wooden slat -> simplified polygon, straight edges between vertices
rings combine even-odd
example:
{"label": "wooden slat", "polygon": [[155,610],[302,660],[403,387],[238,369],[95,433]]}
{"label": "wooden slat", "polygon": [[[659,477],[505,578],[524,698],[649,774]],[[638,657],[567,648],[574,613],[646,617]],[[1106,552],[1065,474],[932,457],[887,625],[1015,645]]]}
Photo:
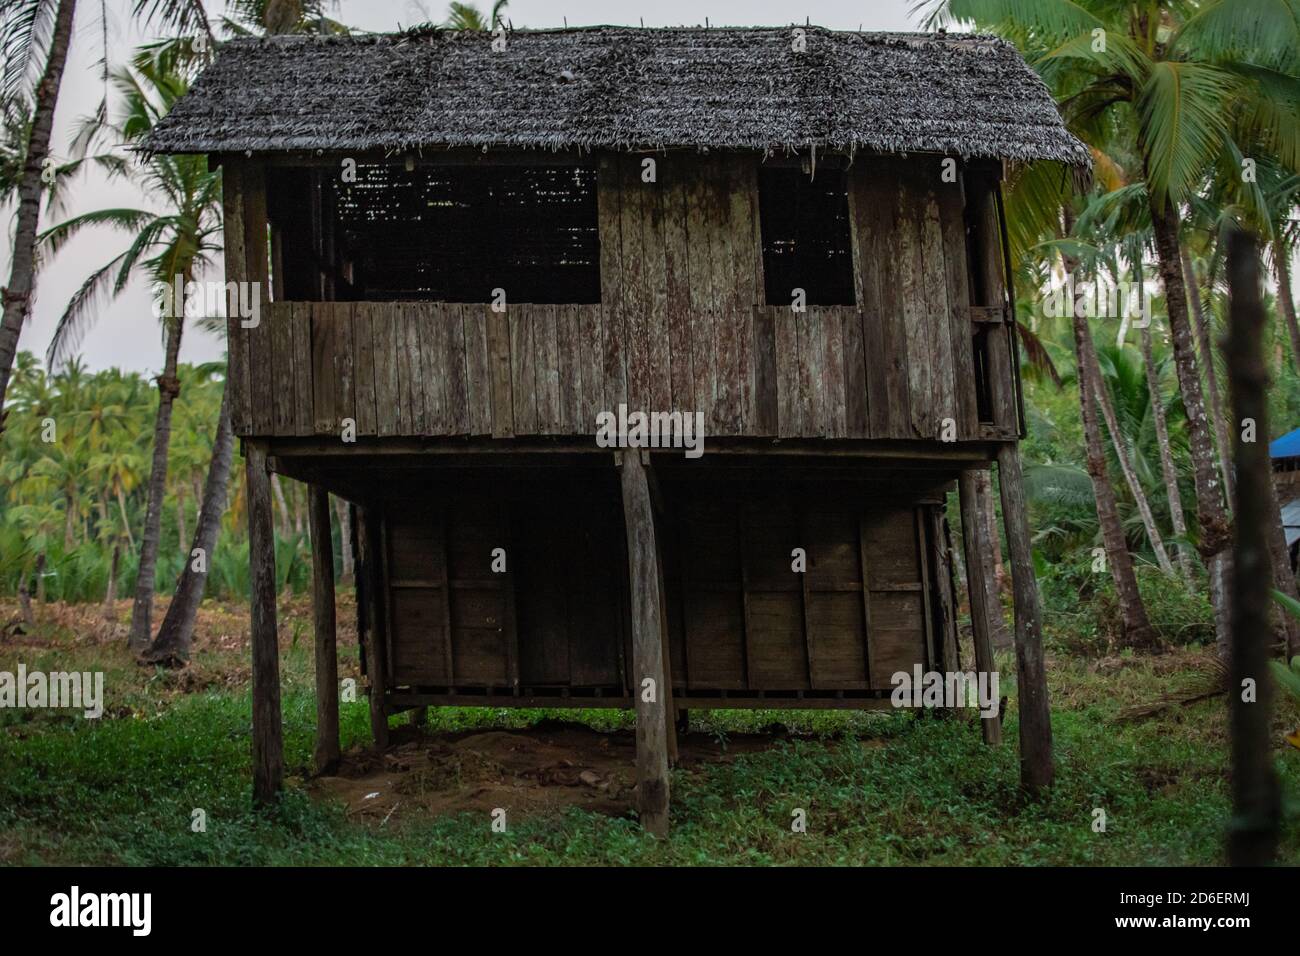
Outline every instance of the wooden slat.
{"label": "wooden slat", "polygon": [[787,307],[774,306],[769,308],[773,318],[778,393],[777,428],[780,437],[797,437],[803,433],[804,394],[800,371],[798,320],[799,316]]}
{"label": "wooden slat", "polygon": [[764,301],[761,290],[761,240],[757,238],[757,161],[751,154],[738,154],[727,157],[730,176],[730,227],[732,235],[733,275],[737,321],[736,355],[734,371],[738,385],[736,414],[738,427],[742,433],[750,433],[750,419],[754,414],[756,363],[753,318],[753,307]]}
{"label": "wooden slat", "polygon": [[[311,321],[311,302],[284,303],[290,310],[293,341],[293,360],[295,369],[294,386],[294,434],[301,436],[311,436],[315,430],[313,407],[313,393],[315,373],[312,352]],[[369,335],[365,340],[369,344]]]}
{"label": "wooden slat", "polygon": [[[247,268],[244,221],[243,174],[244,163],[229,157],[222,166],[223,204],[223,235],[226,281],[241,284],[247,281]],[[241,328],[238,313],[238,295],[235,300],[227,302],[227,333],[228,379],[231,390],[230,414],[234,434],[243,438],[251,433],[251,388],[248,359],[248,330]]]}
{"label": "wooden slat", "polygon": [[249,330],[248,347],[250,373],[252,426],[256,434],[272,435],[275,423],[273,394],[276,386],[269,304],[267,222],[264,169],[257,164],[246,164],[243,171],[244,229],[248,281],[257,285],[261,319],[256,327]]}
{"label": "wooden slat", "polygon": [[471,431],[468,393],[467,344],[461,304],[447,304],[444,308],[443,320],[448,330],[448,377],[447,381],[449,414],[449,427],[452,434],[467,434]]}
{"label": "wooden slat", "polygon": [[420,369],[418,380],[418,392],[422,398],[425,413],[424,427],[419,430],[421,434],[438,435],[449,434],[451,430],[451,417],[448,392],[449,364],[449,328],[446,303],[418,303],[410,306],[414,329],[418,337]]}
{"label": "wooden slat", "polygon": [[628,399],[624,351],[623,292],[621,222],[622,187],[621,182],[621,157],[617,154],[605,154],[600,160],[597,182],[598,227],[600,236],[602,299],[601,322],[601,346],[604,386],[603,408],[612,410]]}
{"label": "wooden slat", "polygon": [[313,376],[313,410],[314,430],[316,434],[333,435],[337,419],[333,376],[334,334],[334,318],[330,303],[313,303],[311,309],[312,367],[322,371]]}
{"label": "wooden slat", "polygon": [[372,436],[377,434],[375,396],[375,375],[374,356],[375,338],[372,326],[372,317],[375,307],[372,303],[355,303],[352,311],[354,360],[353,369],[355,388],[355,406],[354,410],[358,436]]}
{"label": "wooden slat", "polygon": [[580,314],[583,307],[570,305],[556,306],[556,325],[559,372],[559,431],[565,434],[586,434],[589,430],[583,415],[583,377],[584,351],[590,351],[590,343],[594,340],[583,338]]}
{"label": "wooden slat", "polygon": [[345,419],[356,420],[354,389],[352,303],[331,303],[333,330],[333,354],[335,405],[334,433],[340,434]]}
{"label": "wooden slat", "polygon": [[958,439],[967,440],[978,438],[978,412],[975,389],[974,362],[970,308],[968,261],[966,251],[962,185],[960,180],[954,184],[946,184],[939,190],[938,203],[944,262],[944,279],[949,307],[948,326],[953,357],[954,401],[958,417]]}
{"label": "wooden slat", "polygon": [[749,416],[747,430],[750,434],[769,436],[778,435],[779,401],[778,368],[776,333],[776,309],[758,304],[752,307],[754,384],[752,410]]}
{"label": "wooden slat", "polygon": [[534,336],[538,315],[538,307],[526,304],[512,304],[507,311],[509,322],[512,389],[515,435],[537,435],[537,400]]}
{"label": "wooden slat", "polygon": [[586,434],[594,432],[596,414],[605,408],[605,377],[601,346],[603,331],[603,314],[601,305],[585,305],[576,307],[581,346],[579,354],[582,368],[581,406],[576,430],[576,434]]}
{"label": "wooden slat", "polygon": [[292,306],[274,301],[262,321],[269,321],[273,356],[272,364],[279,372],[275,386],[272,390],[273,414],[272,435],[293,435],[296,430],[296,407],[295,358],[292,321]]}
{"label": "wooden slat", "polygon": [[860,311],[854,310],[845,313],[842,317],[842,355],[844,364],[845,418],[845,436],[852,438],[864,438],[869,436],[868,402],[868,392],[863,334],[863,316]]}
{"label": "wooden slat", "polygon": [[925,270],[921,245],[922,202],[919,193],[921,178],[909,172],[895,181],[895,189],[898,194],[898,218],[894,235],[896,255],[891,259],[898,267],[902,302],[901,314],[907,345],[907,361],[906,368],[911,437],[933,438],[933,388],[931,366],[929,322],[925,306]]}
{"label": "wooden slat", "polygon": [[711,189],[708,195],[706,208],[713,239],[711,243],[711,261],[718,281],[722,282],[719,298],[719,308],[714,325],[716,376],[712,425],[715,432],[724,435],[736,434],[740,427],[739,403],[741,391],[738,369],[739,355],[738,320],[739,298],[734,272],[735,244],[731,221],[730,191],[734,180],[725,157],[715,156],[708,170]]}
{"label": "wooden slat", "polygon": [[371,326],[374,339],[374,351],[376,426],[377,435],[383,437],[401,434],[400,389],[397,363],[398,357],[397,330],[399,326],[399,310],[391,305],[381,304],[373,307],[371,311]]}
{"label": "wooden slat", "polygon": [[711,424],[716,378],[713,327],[718,301],[716,295],[711,247],[713,240],[705,207],[710,187],[703,173],[703,164],[711,160],[701,158],[701,169],[693,172],[685,189],[686,209],[687,268],[690,302],[689,318],[692,372],[694,380],[693,393],[696,410],[704,413],[706,422]]}
{"label": "wooden slat", "polygon": [[660,165],[662,201],[664,207],[663,224],[667,324],[672,402],[672,408],[686,412],[695,412],[695,383],[692,356],[689,259],[687,229],[687,182],[690,166],[678,158],[670,164],[666,162]]}
{"label": "wooden slat", "polygon": [[863,333],[868,399],[868,422],[870,438],[906,437],[907,395],[905,373],[906,349],[897,312],[898,295],[893,283],[893,266],[890,238],[894,228],[893,193],[888,184],[887,170],[879,170],[877,162],[859,169],[851,179],[858,274],[861,284],[860,307],[863,313]]}
{"label": "wooden slat", "polygon": [[488,350],[488,366],[491,419],[491,433],[493,437],[511,437],[515,434],[513,406],[513,373],[511,365],[511,348],[509,318],[506,312],[497,312],[484,306],[481,310],[485,327],[485,334]]}
{"label": "wooden slat", "polygon": [[[644,260],[642,303],[646,310],[645,317],[643,350],[646,357],[646,400],[648,410],[667,411],[672,407],[671,367],[671,347],[669,335],[664,212],[664,184],[659,175],[655,183],[638,183],[641,190],[641,249]],[[661,157],[658,165],[663,166],[668,161]]]}
{"label": "wooden slat", "polygon": [[921,236],[921,261],[924,269],[922,285],[925,297],[925,326],[931,346],[928,351],[932,362],[933,388],[933,402],[932,437],[940,437],[944,432],[944,422],[950,419],[954,432],[962,419],[956,402],[953,346],[948,321],[950,314],[945,271],[942,227],[934,184],[939,177],[928,178],[922,199]]}
{"label": "wooden slat", "polygon": [[533,341],[535,360],[535,378],[537,421],[537,432],[544,434],[561,433],[560,420],[559,353],[556,305],[536,305],[529,307],[534,316]]}
{"label": "wooden slat", "polygon": [[827,437],[840,438],[846,434],[845,382],[843,343],[844,310],[832,308],[817,309],[822,326],[824,356],[822,371],[822,378],[824,382],[824,401],[823,405],[824,425],[823,432]]}
{"label": "wooden slat", "polygon": [[468,418],[468,434],[483,435],[492,433],[491,392],[489,369],[489,350],[484,309],[480,306],[471,304],[460,307],[466,360],[466,402]]}
{"label": "wooden slat", "polygon": [[434,329],[428,305],[421,303],[406,303],[401,306],[404,321],[405,343],[405,361],[398,367],[408,376],[405,394],[407,405],[407,425],[412,435],[428,435],[433,433],[431,427],[431,414],[442,409],[431,408],[429,389],[437,390],[440,384],[436,369],[426,368],[423,339],[432,332],[441,337],[444,330],[440,327]]}
{"label": "wooden slat", "polygon": [[627,370],[628,404],[630,409],[650,411],[650,365],[652,361],[649,302],[643,222],[648,214],[648,187],[640,182],[640,156],[627,156],[622,164],[620,219],[622,268],[622,301]]}
{"label": "wooden slat", "polygon": [[391,306],[391,329],[392,339],[390,345],[395,377],[395,412],[396,434],[405,435],[415,434],[410,395],[411,383],[410,353],[407,336],[408,316],[406,307],[400,303],[396,303]]}
{"label": "wooden slat", "polygon": [[799,331],[799,357],[801,390],[804,406],[802,434],[806,437],[823,437],[826,418],[826,387],[824,333],[821,311],[814,307],[805,312],[796,314]]}

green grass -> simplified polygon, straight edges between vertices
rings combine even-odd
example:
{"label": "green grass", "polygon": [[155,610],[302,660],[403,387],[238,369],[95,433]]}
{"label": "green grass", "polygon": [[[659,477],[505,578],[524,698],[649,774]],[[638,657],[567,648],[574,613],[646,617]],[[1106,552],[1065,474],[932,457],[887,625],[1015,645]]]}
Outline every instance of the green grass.
{"label": "green grass", "polygon": [[[186,691],[183,676],[134,668],[115,647],[60,645],[34,653],[0,646],[0,668],[106,667],[106,716],[97,722],[57,713],[0,711],[0,861],[11,863],[221,865],[335,864],[851,864],[1005,865],[1026,864],[1219,864],[1229,807],[1223,698],[1174,709],[1142,722],[1118,722],[1119,708],[1193,681],[1192,658],[1126,662],[1103,674],[1084,661],[1058,657],[1051,662],[1058,781],[1050,796],[1035,802],[1018,794],[1014,704],[1002,748],[983,747],[976,727],[962,720],[829,712],[720,712],[699,715],[697,726],[720,737],[780,722],[799,734],[732,761],[673,775],[672,836],[663,843],[643,835],[634,821],[575,810],[511,819],[507,833],[492,833],[487,816],[469,813],[434,819],[409,815],[389,826],[347,818],[341,805],[309,797],[301,785],[309,769],[314,716],[309,648],[302,642],[282,653],[287,788],[281,806],[269,813],[250,808],[250,699],[246,681],[214,679],[203,689]],[[430,730],[526,725],[556,712],[457,708],[430,711]],[[366,704],[344,704],[341,719],[344,748],[368,741]],[[199,655],[196,673],[212,678],[242,663],[242,652],[232,649]],[[1288,794],[1300,793],[1300,751],[1279,749],[1277,762]],[[576,716],[600,727],[629,726],[629,716],[594,710]],[[1284,839],[1285,860],[1300,862],[1300,826],[1291,818]],[[808,832],[791,833],[793,808],[807,811]],[[191,832],[191,813],[199,807],[207,814],[207,833]],[[1094,807],[1106,811],[1106,833],[1093,832]],[[343,673],[354,671],[356,648],[346,648]],[[1277,723],[1296,726],[1294,709]]]}

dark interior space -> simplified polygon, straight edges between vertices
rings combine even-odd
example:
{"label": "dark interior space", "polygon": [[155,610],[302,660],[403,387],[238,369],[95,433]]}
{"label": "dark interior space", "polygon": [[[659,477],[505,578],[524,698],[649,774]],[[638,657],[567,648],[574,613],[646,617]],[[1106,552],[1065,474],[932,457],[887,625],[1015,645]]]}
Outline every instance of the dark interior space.
{"label": "dark interior space", "polygon": [[508,303],[583,304],[600,302],[599,250],[595,167],[584,165],[513,165],[465,166],[430,164],[360,163],[352,183],[331,169],[279,168],[268,177],[268,214],[284,235],[312,235],[312,244],[288,244],[272,252],[282,267],[284,296],[291,300],[492,302],[494,289],[503,289]]}
{"label": "dark interior space", "polygon": [[808,305],[834,306],[855,304],[852,251],[846,175],[842,169],[820,168],[812,178],[797,167],[764,167],[759,170],[759,197],[766,304],[790,306],[793,288],[804,288]]}

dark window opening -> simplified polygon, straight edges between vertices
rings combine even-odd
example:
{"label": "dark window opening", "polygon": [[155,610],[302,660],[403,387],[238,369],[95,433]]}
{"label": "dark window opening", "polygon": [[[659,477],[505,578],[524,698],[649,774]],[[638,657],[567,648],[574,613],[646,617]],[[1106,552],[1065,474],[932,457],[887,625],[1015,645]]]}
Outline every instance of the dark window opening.
{"label": "dark window opening", "polygon": [[494,289],[503,289],[508,303],[579,304],[600,302],[599,250],[595,169],[591,166],[490,166],[417,165],[409,170],[398,164],[359,163],[355,182],[346,182],[333,170],[285,170],[279,173],[287,194],[280,206],[289,206],[292,193],[310,201],[309,209],[287,214],[309,229],[310,243],[302,243],[293,261],[284,262],[286,289],[309,291],[319,286],[319,297],[343,301],[423,300],[472,303],[492,302]]}
{"label": "dark window opening", "polygon": [[794,288],[804,289],[807,305],[855,305],[854,277],[846,175],[844,170],[821,168],[812,179],[796,167],[762,167],[759,173],[759,194],[766,304],[790,306]]}

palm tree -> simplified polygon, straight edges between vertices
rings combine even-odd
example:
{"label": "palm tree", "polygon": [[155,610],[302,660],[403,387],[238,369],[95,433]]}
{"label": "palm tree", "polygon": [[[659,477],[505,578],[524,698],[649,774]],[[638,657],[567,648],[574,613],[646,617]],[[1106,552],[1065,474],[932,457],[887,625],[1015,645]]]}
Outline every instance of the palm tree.
{"label": "palm tree", "polygon": [[[5,63],[3,86],[8,108],[28,89],[33,89],[33,107],[22,157],[21,175],[16,179],[17,211],[10,276],[3,292],[3,317],[0,321],[0,409],[3,408],[22,326],[28,314],[35,273],[35,255],[43,173],[48,155],[55,109],[72,36],[76,0],[26,0],[6,4],[0,29],[0,47]],[[33,67],[43,59],[45,63],[33,88],[32,79]]]}
{"label": "palm tree", "polygon": [[1263,144],[1291,170],[1300,165],[1300,119],[1295,108],[1296,62],[1300,54],[1300,19],[1295,0],[1208,0],[1196,4],[1175,0],[1152,0],[1142,5],[1105,0],[940,0],[930,4],[930,19],[972,20],[1016,41],[1057,94],[1070,127],[1103,154],[1119,143],[1140,158],[1171,330],[1175,365],[1186,414],[1197,501],[1198,540],[1210,577],[1220,655],[1227,656],[1230,637],[1227,582],[1230,536],[1222,482],[1217,478],[1213,440],[1199,378],[1183,268],[1179,210],[1201,189],[1221,153],[1234,144]]}
{"label": "palm tree", "polygon": [[453,2],[449,4],[448,17],[444,25],[447,29],[478,31],[494,30],[503,23],[503,14],[509,0],[496,0],[492,7],[490,15],[486,17],[473,3]]}
{"label": "palm tree", "polygon": [[[40,239],[54,254],[85,227],[105,225],[133,235],[127,249],[93,272],[72,297],[57,325],[46,359],[51,365],[68,355],[97,315],[96,305],[103,297],[119,295],[134,274],[144,274],[161,290],[165,351],[162,374],[158,377],[159,403],[154,429],[153,457],[130,632],[130,647],[140,650],[149,643],[157,557],[166,480],[173,404],[178,394],[177,359],[184,327],[184,302],[175,302],[172,292],[178,281],[183,289],[207,266],[221,246],[216,240],[220,227],[220,171],[209,171],[204,156],[150,156],[137,171],[122,171],[123,175],[134,175],[145,190],[160,200],[165,211],[160,213],[130,208],[113,208],[77,215],[48,229]],[[132,67],[113,72],[113,82],[123,102],[120,118],[85,139],[91,144],[111,135],[120,143],[139,142],[187,88],[186,77],[167,71],[157,57],[143,56]]]}

